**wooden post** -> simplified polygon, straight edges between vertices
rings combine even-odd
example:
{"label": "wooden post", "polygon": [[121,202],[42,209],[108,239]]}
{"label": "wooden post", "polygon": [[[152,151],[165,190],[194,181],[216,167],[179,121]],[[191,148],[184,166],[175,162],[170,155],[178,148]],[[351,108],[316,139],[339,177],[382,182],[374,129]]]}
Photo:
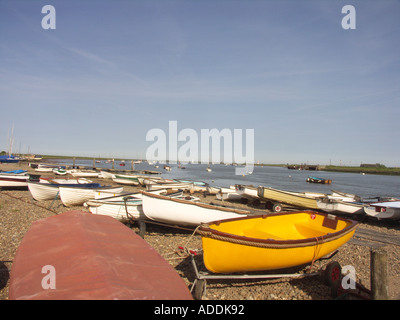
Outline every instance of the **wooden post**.
{"label": "wooden post", "polygon": [[75,168],[75,164],[76,158],[74,156],[73,161],[73,168]]}
{"label": "wooden post", "polygon": [[114,158],[112,161],[112,168],[114,171]]}
{"label": "wooden post", "polygon": [[139,233],[138,233],[140,237],[144,238],[146,231],[146,225],[144,221],[145,220],[140,219],[136,220],[138,221],[139,227]]}
{"label": "wooden post", "polygon": [[387,254],[387,250],[383,247],[378,247],[376,248],[371,248],[370,265],[371,290],[372,300],[386,300],[389,298],[388,291],[388,281]]}
{"label": "wooden post", "polygon": [[93,170],[95,170],[96,169],[95,164],[95,158],[93,158]]}

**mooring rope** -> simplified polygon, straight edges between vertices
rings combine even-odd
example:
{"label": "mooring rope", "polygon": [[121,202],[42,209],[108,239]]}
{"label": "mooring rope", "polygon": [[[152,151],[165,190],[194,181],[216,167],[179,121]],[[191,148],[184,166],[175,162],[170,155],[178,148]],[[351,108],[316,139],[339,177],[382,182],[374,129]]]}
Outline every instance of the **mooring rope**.
{"label": "mooring rope", "polygon": [[28,201],[23,200],[23,199],[12,195],[6,192],[1,192],[0,194],[3,194],[15,199],[16,199],[28,204],[34,205],[36,206],[52,212],[56,214],[56,215],[59,213],[54,210],[48,208],[40,205],[36,203]]}

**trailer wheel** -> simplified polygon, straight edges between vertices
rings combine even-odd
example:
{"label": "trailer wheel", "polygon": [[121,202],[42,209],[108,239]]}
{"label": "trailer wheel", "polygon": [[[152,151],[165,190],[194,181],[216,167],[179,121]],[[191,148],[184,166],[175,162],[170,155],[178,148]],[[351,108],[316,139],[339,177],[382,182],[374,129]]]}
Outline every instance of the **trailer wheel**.
{"label": "trailer wheel", "polygon": [[195,285],[194,284],[193,298],[196,300],[202,300],[202,299],[206,292],[206,280],[204,279],[197,279]]}
{"label": "trailer wheel", "polygon": [[341,278],[341,267],[339,263],[335,261],[332,261],[327,265],[324,273],[326,282],[330,286],[337,286]]}
{"label": "trailer wheel", "polygon": [[331,296],[336,299],[344,299],[346,296],[346,290],[343,288],[341,283],[339,282],[336,283],[336,284],[331,287]]}
{"label": "trailer wheel", "polygon": [[283,209],[281,204],[279,203],[274,203],[272,207],[272,211],[275,212],[279,213],[279,212],[283,211],[281,210]]}

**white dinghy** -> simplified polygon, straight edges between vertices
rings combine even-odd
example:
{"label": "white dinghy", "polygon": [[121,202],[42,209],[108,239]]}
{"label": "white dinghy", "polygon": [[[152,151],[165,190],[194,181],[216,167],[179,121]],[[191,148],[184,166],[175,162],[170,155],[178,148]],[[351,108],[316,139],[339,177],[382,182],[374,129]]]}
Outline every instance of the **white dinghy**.
{"label": "white dinghy", "polygon": [[148,219],[172,225],[197,226],[202,223],[231,218],[241,217],[250,213],[249,211],[228,208],[182,199],[177,199],[172,197],[143,192],[142,201],[142,205],[144,214]]}

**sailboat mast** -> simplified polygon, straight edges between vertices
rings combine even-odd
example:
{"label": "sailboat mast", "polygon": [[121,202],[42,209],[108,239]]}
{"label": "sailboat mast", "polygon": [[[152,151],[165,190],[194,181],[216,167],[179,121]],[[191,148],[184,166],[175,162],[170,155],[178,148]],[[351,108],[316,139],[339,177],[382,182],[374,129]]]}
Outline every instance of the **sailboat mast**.
{"label": "sailboat mast", "polygon": [[9,152],[9,158],[12,154],[12,151],[13,139],[14,123],[13,122],[11,133],[10,139]]}

